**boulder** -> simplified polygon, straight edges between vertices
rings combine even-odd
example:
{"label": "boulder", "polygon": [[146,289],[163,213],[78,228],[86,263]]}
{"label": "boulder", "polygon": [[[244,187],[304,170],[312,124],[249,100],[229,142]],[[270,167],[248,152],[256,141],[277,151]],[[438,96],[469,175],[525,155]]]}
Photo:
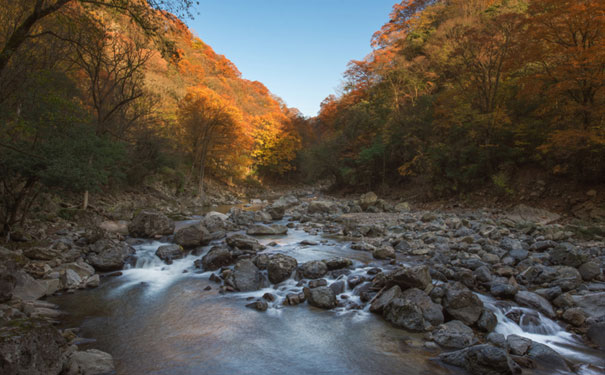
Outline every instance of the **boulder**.
{"label": "boulder", "polygon": [[244,259],[237,262],[233,270],[228,279],[229,283],[235,289],[241,292],[245,292],[258,290],[265,286],[265,280],[260,270],[256,267],[252,261],[248,259]]}
{"label": "boulder", "polygon": [[22,271],[18,271],[12,275],[15,277],[15,285],[12,291],[12,296],[19,298],[23,300],[36,300],[46,295],[47,291],[46,284],[42,282],[35,279],[28,274]]}
{"label": "boulder", "polygon": [[117,233],[123,235],[129,235],[128,222],[124,220],[119,220],[117,221],[104,221],[99,224],[99,228],[107,232],[112,233]]}
{"label": "boulder", "polygon": [[421,308],[410,300],[401,298],[395,298],[383,309],[383,314],[384,318],[395,326],[401,328],[414,332],[422,332],[430,328],[430,323],[426,322]]}
{"label": "boulder", "polygon": [[66,344],[65,340],[58,330],[44,321],[22,319],[14,320],[9,324],[0,327],[0,373],[4,374],[51,375],[58,375],[63,369],[62,353]]}
{"label": "boulder", "polygon": [[244,305],[248,308],[249,308],[262,312],[266,311],[268,308],[268,304],[267,302],[262,300],[260,300]]}
{"label": "boulder", "polygon": [[430,297],[423,291],[415,288],[411,288],[406,290],[402,293],[400,298],[412,302],[421,309],[425,321],[432,326],[438,326],[444,322],[444,317],[441,305],[434,303]]}
{"label": "boulder", "polygon": [[85,351],[76,351],[69,356],[67,363],[67,375],[104,375],[114,373],[115,369],[113,358],[110,354],[94,349],[90,349]]}
{"label": "boulder", "polygon": [[381,260],[390,259],[394,259],[396,256],[394,248],[390,246],[384,246],[386,247],[382,247],[375,249],[372,253],[374,258],[377,259]]}
{"label": "boulder", "polygon": [[64,288],[69,289],[79,289],[83,281],[81,277],[76,272],[71,269],[66,269],[61,276],[61,282]]}
{"label": "boulder", "polygon": [[591,341],[593,343],[598,346],[601,350],[605,350],[605,315],[594,318],[588,319],[588,327],[587,336]]}
{"label": "boulder", "polygon": [[154,254],[167,264],[171,264],[174,259],[179,259],[184,257],[185,253],[183,247],[179,245],[175,244],[168,245],[160,246]]}
{"label": "boulder", "polygon": [[266,208],[265,207],[265,212],[270,215],[271,219],[274,220],[280,220],[284,218],[286,208],[285,206],[277,205],[273,205]]}
{"label": "boulder", "polygon": [[578,269],[578,270],[581,275],[581,276],[584,281],[590,281],[592,280],[601,274],[601,270],[599,264],[595,262],[591,261],[590,261],[581,265]]}
{"label": "boulder", "polygon": [[169,235],[173,234],[175,226],[173,221],[163,214],[149,211],[143,211],[134,218],[128,226],[129,233],[132,237],[151,238],[162,235]]}
{"label": "boulder", "polygon": [[375,297],[371,302],[370,311],[376,313],[382,313],[384,309],[393,299],[401,297],[401,290],[399,286],[396,285],[387,290],[384,290]]}
{"label": "boulder", "polygon": [[518,287],[510,284],[502,283],[492,283],[490,289],[490,293],[494,296],[498,298],[502,298],[507,299],[513,298],[518,291]]}
{"label": "boulder", "polygon": [[551,304],[544,298],[535,293],[527,291],[519,291],[515,296],[515,301],[521,305],[527,307],[535,309],[550,318],[555,318],[555,313]]}
{"label": "boulder", "polygon": [[2,267],[6,265],[0,265],[0,304],[11,300],[17,281],[17,280],[14,274],[16,272],[10,267]]}
{"label": "boulder", "polygon": [[253,224],[248,228],[246,233],[249,235],[283,235],[287,233],[288,229],[286,226],[277,224],[268,225],[258,224]]}
{"label": "boulder", "polygon": [[574,267],[578,267],[584,263],[586,259],[584,255],[574,246],[568,243],[561,243],[556,246],[550,250],[550,260],[552,264],[559,265]]}
{"label": "boulder", "polygon": [[230,247],[235,248],[242,250],[250,250],[256,252],[261,250],[265,248],[255,239],[249,236],[242,234],[235,234],[226,238],[226,242]]}
{"label": "boulder", "polygon": [[337,306],[337,302],[336,297],[334,292],[331,288],[326,286],[325,286],[315,288],[311,289],[307,288],[304,289],[306,297],[310,305],[320,308],[325,309],[331,309]]}
{"label": "boulder", "polygon": [[307,210],[308,214],[323,214],[336,213],[338,210],[338,206],[334,202],[326,201],[313,201],[309,203]]}
{"label": "boulder", "polygon": [[205,214],[203,218],[200,220],[200,224],[210,232],[218,232],[230,230],[233,226],[233,224],[227,220],[230,218],[225,214],[214,211],[212,211]]}
{"label": "boulder", "polygon": [[478,341],[474,334],[473,330],[462,322],[457,320],[455,320],[439,325],[436,330],[432,333],[434,341],[444,348],[453,349],[462,349],[474,345]]}
{"label": "boulder", "polygon": [[324,262],[320,261],[311,261],[304,263],[301,267],[303,277],[311,279],[315,279],[322,278],[326,274],[328,270],[327,266]]}
{"label": "boulder", "polygon": [[506,336],[506,345],[509,352],[514,355],[521,356],[525,355],[532,343],[530,339],[513,334]]}
{"label": "boulder", "polygon": [[577,308],[572,308],[565,310],[565,311],[562,316],[563,320],[573,325],[578,327],[583,325],[586,319],[586,317],[582,309],[575,307]]}
{"label": "boulder", "polygon": [[542,370],[549,370],[553,372],[560,371],[571,372],[566,362],[562,356],[548,346],[543,344],[532,341],[531,345],[527,352],[527,356]]}
{"label": "boulder", "polygon": [[452,352],[443,353],[438,357],[445,363],[462,368],[474,375],[512,375],[515,367],[504,349],[487,344],[482,344]]}
{"label": "boulder", "polygon": [[443,305],[447,314],[455,319],[459,320],[468,325],[473,325],[478,321],[483,311],[484,306],[480,299],[470,290],[459,282],[445,284],[445,293],[443,299]]}
{"label": "boulder", "polygon": [[369,193],[364,194],[360,197],[359,202],[360,205],[363,210],[367,210],[370,206],[372,206],[376,204],[378,200],[378,198],[376,194],[372,192],[367,192]]}
{"label": "boulder", "polygon": [[403,290],[414,288],[425,290],[432,282],[429,269],[425,264],[420,266],[410,267],[403,267],[392,272],[387,275],[387,285],[398,285]]}
{"label": "boulder", "polygon": [[181,228],[177,230],[174,236],[174,240],[176,243],[184,248],[189,248],[196,247],[208,244],[213,238],[211,234],[208,229],[200,224],[194,224]]}
{"label": "boulder", "polygon": [[341,257],[337,257],[321,261],[326,264],[328,270],[335,270],[349,267],[352,265],[352,261],[350,259]]}
{"label": "boulder", "polygon": [[89,246],[89,252],[86,257],[87,262],[91,265],[98,271],[105,272],[121,270],[126,263],[128,258],[136,251],[124,242],[117,242],[107,239],[102,239]]}
{"label": "boulder", "polygon": [[202,267],[204,271],[209,271],[216,270],[222,267],[227,266],[233,263],[234,259],[233,255],[228,248],[218,246],[214,246],[209,250],[207,254],[202,257],[201,262]]}
{"label": "boulder", "polygon": [[289,278],[293,271],[297,268],[298,264],[295,258],[285,255],[281,254],[277,254],[270,257],[268,263],[267,267],[268,273],[268,277],[271,283],[277,284]]}
{"label": "boulder", "polygon": [[576,295],[572,296],[573,301],[577,306],[581,308],[588,317],[598,318],[602,316],[605,309],[605,292],[597,292],[583,295]]}

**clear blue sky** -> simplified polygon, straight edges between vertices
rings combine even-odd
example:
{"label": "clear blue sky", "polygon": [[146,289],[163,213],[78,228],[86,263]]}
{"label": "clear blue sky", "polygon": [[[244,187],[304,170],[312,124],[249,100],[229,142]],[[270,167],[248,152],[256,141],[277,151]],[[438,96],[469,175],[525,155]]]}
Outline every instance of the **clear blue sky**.
{"label": "clear blue sky", "polygon": [[329,95],[335,93],[342,81],[342,74],[351,59],[361,59],[371,52],[370,42],[372,34],[388,21],[388,16],[396,0],[202,0],[196,9],[200,14],[187,23],[203,41],[212,46],[216,52],[224,55],[237,65],[245,79],[261,81],[270,91],[284,99],[289,107],[295,107],[308,116],[316,115],[322,100]]}

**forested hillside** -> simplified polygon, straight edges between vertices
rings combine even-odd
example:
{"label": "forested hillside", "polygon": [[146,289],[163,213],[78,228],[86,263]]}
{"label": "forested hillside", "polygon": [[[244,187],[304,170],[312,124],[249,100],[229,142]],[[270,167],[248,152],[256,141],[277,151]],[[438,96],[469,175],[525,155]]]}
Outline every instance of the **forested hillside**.
{"label": "forested hillside", "polygon": [[341,95],[328,97],[322,104],[321,112],[314,124],[322,141],[302,154],[307,177],[334,177],[340,186],[374,188],[384,183],[395,185],[408,182],[415,176],[429,178],[434,189],[445,194],[458,193],[489,184],[506,193],[509,181],[520,167],[532,166],[550,175],[581,183],[601,183],[605,181],[605,2],[596,0],[404,0],[394,6],[390,19],[372,38],[373,52],[363,60],[351,62],[345,74],[345,86]]}
{"label": "forested hillside", "polygon": [[43,191],[83,193],[85,207],[90,193],[102,188],[139,185],[149,176],[160,174],[180,190],[192,187],[192,191],[203,196],[205,173],[226,182],[279,176],[293,170],[292,161],[302,144],[297,128],[305,125],[300,114],[272,95],[263,84],[242,79],[237,67],[193,34],[175,14],[186,19],[191,11],[192,1],[56,0],[3,1],[0,15],[0,232],[8,230],[23,219],[38,195]]}

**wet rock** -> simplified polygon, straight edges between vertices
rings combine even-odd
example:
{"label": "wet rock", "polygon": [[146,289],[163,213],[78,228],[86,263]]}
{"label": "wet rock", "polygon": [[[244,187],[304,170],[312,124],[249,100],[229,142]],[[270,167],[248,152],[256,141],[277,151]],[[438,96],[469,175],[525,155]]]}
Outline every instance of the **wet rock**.
{"label": "wet rock", "polygon": [[272,220],[280,220],[284,218],[286,208],[285,206],[277,205],[268,206],[265,210],[270,216]]}
{"label": "wet rock", "polygon": [[432,334],[433,340],[443,347],[451,349],[461,349],[473,345],[478,341],[474,334],[473,330],[462,322],[457,320],[453,320],[444,324],[439,325],[436,330]]}
{"label": "wet rock", "polygon": [[493,278],[492,274],[487,266],[480,266],[473,271],[473,275],[477,281],[484,283],[489,283]]}
{"label": "wet rock", "polygon": [[603,316],[588,319],[588,326],[587,337],[602,350],[605,350],[605,315],[601,315]]}
{"label": "wet rock", "polygon": [[261,251],[264,248],[257,240],[249,236],[242,234],[235,234],[226,238],[226,242],[230,247],[237,248],[243,250]]}
{"label": "wet rock", "polygon": [[270,293],[266,293],[263,295],[263,299],[269,302],[274,302],[276,300],[276,296],[274,294]]}
{"label": "wet rock", "polygon": [[263,312],[267,310],[268,308],[268,303],[265,301],[260,300],[244,305],[248,308],[255,309],[255,310]]}
{"label": "wet rock", "polygon": [[350,259],[341,257],[336,257],[327,260],[323,260],[327,267],[330,271],[349,267],[352,265],[352,261]]}
{"label": "wet rock", "polygon": [[59,331],[44,321],[20,319],[22,320],[14,320],[9,324],[0,327],[0,373],[5,374],[50,375],[57,375],[61,372],[63,365],[62,356],[65,340]]}
{"label": "wet rock", "polygon": [[63,273],[61,277],[61,282],[64,288],[69,289],[78,289],[82,283],[82,278],[76,272],[71,269],[66,269]]}
{"label": "wet rock", "polygon": [[443,300],[443,307],[448,314],[455,319],[459,320],[468,325],[473,325],[478,321],[483,311],[484,306],[480,299],[471,291],[459,282],[454,282],[452,283],[448,283],[445,287],[445,294]]}
{"label": "wet rock", "polygon": [[291,306],[294,306],[299,304],[305,302],[306,298],[305,294],[303,293],[291,293],[286,295],[285,301],[284,303]]}
{"label": "wet rock", "polygon": [[[95,274],[86,279],[84,285],[87,288],[95,288],[99,286],[100,284],[100,276],[97,274]],[[49,294],[47,291],[47,295]]]}
{"label": "wet rock", "polygon": [[434,303],[430,297],[423,291],[415,288],[411,288],[402,292],[400,299],[401,298],[409,301],[420,307],[423,314],[424,319],[432,326],[438,326],[444,322],[444,317],[441,305]]}
{"label": "wet rock", "polygon": [[552,286],[559,286],[563,291],[567,291],[574,290],[582,284],[582,278],[578,270],[572,267],[563,266],[561,267],[557,267],[556,270],[557,273],[555,279],[549,284]]}
{"label": "wet rock", "polygon": [[525,355],[531,345],[532,340],[513,334],[507,336],[506,341],[506,345],[510,353],[516,355],[520,356]]}
{"label": "wet rock", "polygon": [[268,261],[267,267],[269,280],[274,284],[277,284],[289,278],[293,271],[297,268],[298,264],[295,258],[285,255],[281,254],[277,254],[270,257]]}
{"label": "wet rock", "polygon": [[235,259],[229,249],[224,247],[215,246],[210,249],[206,255],[202,257],[201,262],[201,266],[204,271],[212,271],[229,265],[233,263]]}
{"label": "wet rock", "polygon": [[210,232],[205,227],[200,224],[195,224],[180,229],[175,233],[174,240],[175,242],[185,248],[197,247],[198,246],[207,245],[212,239]]}
{"label": "wet rock", "polygon": [[286,226],[282,225],[275,224],[269,225],[258,224],[254,224],[248,228],[246,233],[249,235],[283,235],[287,233],[288,229]]}
{"label": "wet rock", "polygon": [[308,300],[309,304],[316,307],[324,309],[331,309],[337,306],[337,302],[336,297],[334,291],[330,288],[325,286],[312,289],[305,288],[305,294]]}
{"label": "wet rock", "polygon": [[236,290],[242,292],[254,291],[262,288],[265,284],[263,275],[258,268],[254,265],[252,261],[248,259],[244,259],[237,262],[231,274],[228,278],[229,283]]}
{"label": "wet rock", "polygon": [[310,261],[305,263],[301,267],[302,275],[306,278],[313,279],[317,279],[322,277],[326,275],[328,269],[326,264],[320,261]]}
{"label": "wet rock", "polygon": [[583,311],[579,308],[571,308],[569,309],[568,309],[563,313],[562,318],[567,322],[575,326],[581,326],[585,323],[586,317]]}
{"label": "wet rock", "polygon": [[584,281],[590,281],[592,280],[601,274],[600,265],[595,262],[590,261],[583,264],[578,268],[579,273],[580,271],[581,276]]}
{"label": "wet rock", "polygon": [[489,333],[486,338],[488,342],[497,347],[504,348],[506,348],[506,339],[504,335],[499,333],[493,332]]}
{"label": "wet rock", "polygon": [[134,249],[123,242],[117,242],[107,239],[102,239],[89,246],[89,252],[86,257],[87,262],[91,265],[98,271],[104,272],[117,271],[122,269],[131,255],[135,253]]}
{"label": "wet rock", "polygon": [[425,265],[410,267],[403,267],[388,274],[387,277],[387,284],[392,285],[398,285],[403,290],[414,288],[425,290],[432,280],[429,272],[429,268]]}
{"label": "wet rock", "polygon": [[76,351],[69,356],[66,367],[67,367],[67,375],[97,375],[110,374],[115,371],[114,361],[111,355],[107,353],[94,349],[90,349],[85,351]]}
{"label": "wet rock", "polygon": [[173,234],[175,226],[173,221],[163,214],[149,211],[144,211],[136,216],[128,226],[128,231],[132,237],[148,238],[152,238],[159,235],[169,235]]}
{"label": "wet rock", "polygon": [[563,291],[560,286],[554,286],[556,287],[544,288],[543,288],[535,290],[535,293],[545,298],[550,301],[554,299],[563,293]]}
{"label": "wet rock", "polygon": [[544,298],[535,293],[527,291],[519,291],[515,296],[515,301],[521,305],[535,309],[542,313],[546,316],[550,318],[555,318],[555,313],[550,303]]}
{"label": "wet rock", "polygon": [[373,257],[376,259],[383,260],[388,259],[392,259],[396,258],[395,251],[392,247],[388,246],[384,247],[382,247],[375,249],[372,253]]}
{"label": "wet rock", "polygon": [[497,319],[496,315],[492,312],[486,309],[484,309],[479,319],[476,324],[479,329],[485,332],[490,332],[494,330],[497,324]]}
{"label": "wet rock", "polygon": [[171,264],[173,260],[183,258],[185,254],[182,246],[174,244],[167,245],[161,246],[156,250],[155,255],[167,264]]}
{"label": "wet rock", "polygon": [[205,228],[212,233],[230,230],[230,229],[234,229],[233,223],[228,220],[230,218],[226,215],[215,211],[207,212],[200,221],[200,225]]}
{"label": "wet rock", "polygon": [[500,298],[509,299],[514,297],[518,291],[518,287],[505,283],[493,283],[490,289],[490,293],[494,296]]}
{"label": "wet rock", "polygon": [[344,292],[345,290],[345,282],[342,280],[338,280],[340,281],[336,281],[329,285],[329,286],[333,291],[335,295],[338,295]]}
{"label": "wet rock", "polygon": [[452,352],[442,353],[439,357],[444,363],[463,368],[470,373],[474,375],[512,375],[514,367],[505,350],[488,344],[482,344]]}
{"label": "wet rock", "polygon": [[554,306],[561,308],[567,308],[575,306],[575,302],[573,297],[568,293],[563,293],[557,297],[552,301]]}
{"label": "wet rock", "polygon": [[347,284],[349,287],[349,288],[353,289],[357,286],[366,281],[367,280],[363,277],[358,275],[352,275],[347,278]]}
{"label": "wet rock", "polygon": [[546,345],[535,342],[532,341],[531,345],[527,353],[527,357],[533,360],[540,369],[557,371],[570,371],[570,370],[562,356],[552,349]]}
{"label": "wet rock", "polygon": [[430,328],[430,323],[426,322],[422,311],[420,307],[409,300],[401,298],[395,298],[383,309],[383,317],[395,326],[404,329],[415,332],[422,332],[429,328]]}
{"label": "wet rock", "polygon": [[382,313],[384,309],[393,299],[401,297],[401,289],[396,285],[389,289],[382,292],[375,297],[372,302],[370,307],[370,311],[376,313]]}
{"label": "wet rock", "polygon": [[597,318],[601,316],[605,310],[605,292],[598,292],[596,293],[591,293],[579,296],[572,296],[572,299],[575,304],[583,310],[586,315],[590,317]]}
{"label": "wet rock", "polygon": [[312,289],[315,288],[319,287],[328,286],[327,280],[323,279],[317,279],[313,280],[310,280],[308,284],[308,287]]}

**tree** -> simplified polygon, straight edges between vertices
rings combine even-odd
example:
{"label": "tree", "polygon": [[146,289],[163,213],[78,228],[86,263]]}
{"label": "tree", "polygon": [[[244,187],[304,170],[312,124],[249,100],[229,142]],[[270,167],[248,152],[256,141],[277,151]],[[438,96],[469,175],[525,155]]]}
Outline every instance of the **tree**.
{"label": "tree", "polygon": [[[79,106],[76,87],[70,79],[60,72],[38,72],[34,77],[29,77],[27,84],[8,101],[2,104],[0,121],[6,125],[6,132],[0,133],[0,147],[4,150],[0,155],[0,232],[11,232],[17,224],[22,224],[39,193],[45,188],[63,189],[75,192],[95,190],[113,176],[119,177],[119,162],[123,154],[122,145],[97,136],[88,122],[87,115]],[[81,155],[93,155],[93,163]]]}
{"label": "tree", "polygon": [[150,10],[155,9],[176,12],[180,15],[190,15],[189,10],[193,4],[194,0],[150,0],[142,1],[120,0],[24,0],[21,16],[7,36],[0,52],[0,75],[5,70],[12,58],[28,39],[40,37],[47,34],[47,31],[35,29],[46,18],[61,12],[70,6],[86,5],[110,8],[126,14],[149,31],[153,31],[154,27]]}
{"label": "tree", "polygon": [[241,134],[242,116],[239,110],[225,99],[206,87],[192,87],[181,101],[179,105],[178,116],[178,121],[182,130],[183,142],[188,145],[188,150],[192,158],[192,172],[197,165],[198,175],[198,194],[203,197],[204,191],[204,177],[209,156],[216,160],[227,153],[238,153],[238,141]]}

